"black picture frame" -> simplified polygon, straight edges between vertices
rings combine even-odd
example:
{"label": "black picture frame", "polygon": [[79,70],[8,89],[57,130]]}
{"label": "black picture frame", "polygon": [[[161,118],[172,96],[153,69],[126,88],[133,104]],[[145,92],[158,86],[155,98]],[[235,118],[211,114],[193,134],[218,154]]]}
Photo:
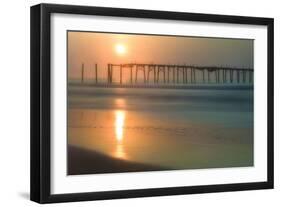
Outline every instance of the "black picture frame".
{"label": "black picture frame", "polygon": [[[274,94],[273,60],[274,28],[274,20],[269,18],[221,15],[188,13],[161,11],[143,10],[81,6],[46,4],[40,4],[31,7],[31,35],[30,39],[31,43],[31,133],[31,150],[30,155],[31,159],[30,190],[30,199],[35,202],[42,203],[64,202],[94,200],[155,196],[203,193],[246,190],[265,189],[271,189],[274,185],[274,146],[273,148],[274,114],[273,98]],[[268,61],[267,70],[268,79],[267,90],[268,95],[267,100],[268,106],[267,110],[268,115],[267,124],[268,129],[267,136],[267,181],[263,182],[256,182],[229,184],[208,185],[198,186],[175,187],[129,190],[98,192],[91,192],[67,194],[51,194],[50,189],[50,176],[51,164],[50,155],[51,145],[50,141],[51,117],[51,90],[50,79],[51,81],[50,60],[51,56],[50,33],[51,32],[50,17],[51,13],[59,13],[124,17],[158,19],[188,21],[200,22],[244,24],[253,25],[262,25],[267,26],[267,41],[268,45],[267,52],[267,57]]]}

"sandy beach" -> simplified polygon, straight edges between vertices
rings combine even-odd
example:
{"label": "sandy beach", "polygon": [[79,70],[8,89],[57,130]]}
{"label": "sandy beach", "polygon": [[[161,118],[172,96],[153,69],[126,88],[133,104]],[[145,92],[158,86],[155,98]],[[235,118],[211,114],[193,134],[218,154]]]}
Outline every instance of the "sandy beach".
{"label": "sandy beach", "polygon": [[83,174],[104,173],[117,173],[124,172],[147,171],[171,170],[171,168],[167,168],[134,162],[127,161],[120,159],[110,157],[92,150],[88,150],[70,145],[68,148],[68,175],[79,175]]}

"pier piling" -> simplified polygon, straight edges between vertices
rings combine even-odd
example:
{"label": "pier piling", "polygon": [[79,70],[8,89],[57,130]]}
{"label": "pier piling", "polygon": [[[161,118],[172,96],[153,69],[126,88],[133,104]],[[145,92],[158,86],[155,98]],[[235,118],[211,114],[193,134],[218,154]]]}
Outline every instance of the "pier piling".
{"label": "pier piling", "polygon": [[[181,65],[159,64],[147,64],[137,63],[119,64],[115,64],[107,63],[107,83],[112,85],[114,74],[114,70],[117,70],[117,80],[120,85],[124,84],[124,82],[127,82],[131,84],[138,83],[139,77],[139,71],[143,76],[143,84],[149,84],[151,79],[153,84],[196,84],[197,82],[205,84],[206,83],[215,83],[219,84],[224,83],[238,83],[248,84],[253,83],[253,69],[247,68],[239,68],[208,66]],[[93,82],[97,84],[99,82],[98,73],[98,66],[95,62],[94,69]],[[81,65],[81,83],[85,83],[85,66],[83,62]],[[126,75],[126,70],[129,70],[128,75],[127,81],[124,78],[124,72]],[[116,84],[116,80],[114,83]]]}
{"label": "pier piling", "polygon": [[95,66],[95,82],[98,83],[98,67],[96,63]]}

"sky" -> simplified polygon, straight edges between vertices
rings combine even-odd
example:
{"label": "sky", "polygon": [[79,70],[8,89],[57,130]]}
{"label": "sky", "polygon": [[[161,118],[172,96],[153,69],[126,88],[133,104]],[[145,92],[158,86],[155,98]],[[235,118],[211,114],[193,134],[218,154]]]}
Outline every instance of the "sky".
{"label": "sky", "polygon": [[171,64],[180,64],[204,66],[223,66],[249,68],[253,68],[253,54],[254,40],[199,37],[177,36],[144,35],[128,34],[101,33],[93,32],[82,32],[68,31],[68,73],[69,79],[77,79],[81,77],[81,67],[83,62],[85,69],[85,79],[93,77],[94,65],[98,65],[99,78],[102,79],[106,76],[108,63],[118,64],[135,62],[140,63]]}

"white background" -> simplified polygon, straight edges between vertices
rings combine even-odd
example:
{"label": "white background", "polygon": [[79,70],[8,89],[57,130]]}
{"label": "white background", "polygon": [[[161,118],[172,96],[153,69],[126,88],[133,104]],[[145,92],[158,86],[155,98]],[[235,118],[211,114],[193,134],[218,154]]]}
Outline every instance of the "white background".
{"label": "white background", "polygon": [[[1,24],[0,41],[1,61],[0,92],[1,96],[0,119],[1,124],[0,137],[0,161],[1,165],[0,172],[0,206],[35,206],[36,204],[28,200],[29,194],[29,92],[29,7],[35,4],[48,1],[2,1],[0,17]],[[93,1],[87,0],[51,1],[49,3],[59,3],[78,4],[102,6],[123,7],[145,9],[167,10],[191,12],[227,14],[236,15],[275,17],[275,105],[281,107],[281,102],[279,90],[281,89],[281,75],[278,69],[281,65],[280,54],[281,19],[280,6],[277,1],[253,1],[237,0],[233,1],[217,0],[208,1],[198,0],[191,1],[185,0],[181,1],[179,0],[167,1],[161,0],[157,1],[145,0],[121,0]],[[211,206],[266,206],[280,206],[281,201],[280,174],[281,166],[279,145],[281,146],[279,137],[281,132],[278,124],[281,120],[280,107],[275,108],[275,177],[275,190],[266,190],[223,193],[219,193],[163,197],[128,199],[109,201],[101,201],[89,202],[56,204],[52,206],[120,206],[124,207],[129,206]]]}

